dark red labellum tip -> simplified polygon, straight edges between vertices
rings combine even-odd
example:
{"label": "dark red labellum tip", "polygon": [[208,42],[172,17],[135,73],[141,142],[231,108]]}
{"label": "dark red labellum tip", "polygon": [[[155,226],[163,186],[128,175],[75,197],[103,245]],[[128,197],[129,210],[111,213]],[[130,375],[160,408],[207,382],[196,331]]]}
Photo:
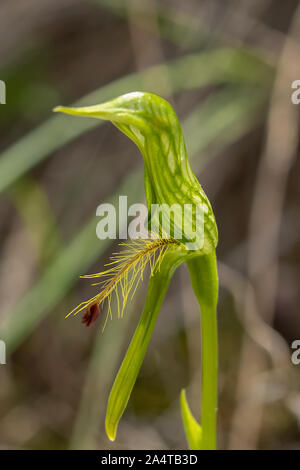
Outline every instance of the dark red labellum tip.
{"label": "dark red labellum tip", "polygon": [[88,327],[94,323],[97,319],[100,314],[100,310],[99,305],[96,301],[95,303],[90,304],[86,309],[84,316],[82,318],[82,323],[86,325]]}

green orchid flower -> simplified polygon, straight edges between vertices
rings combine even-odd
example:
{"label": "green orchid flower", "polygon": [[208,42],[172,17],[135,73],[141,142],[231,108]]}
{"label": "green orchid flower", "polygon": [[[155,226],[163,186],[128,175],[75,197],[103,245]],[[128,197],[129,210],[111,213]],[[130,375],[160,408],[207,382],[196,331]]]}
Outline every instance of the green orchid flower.
{"label": "green orchid flower", "polygon": [[89,326],[99,314],[99,305],[108,298],[110,316],[110,295],[116,293],[118,306],[120,302],[117,287],[122,291],[124,304],[129,295],[133,294],[142,275],[145,265],[150,262],[151,271],[144,309],[133,337],[112,388],[108,402],[106,418],[106,433],[111,440],[115,440],[118,424],[128,402],[152,335],[158,314],[171,279],[177,267],[186,261],[188,268],[192,286],[200,306],[201,315],[202,368],[201,415],[201,426],[192,415],[183,389],[180,400],[183,424],[190,449],[216,449],[217,393],[217,345],[217,325],[216,310],[218,294],[218,278],[215,252],[218,238],[216,221],[209,201],[191,168],[188,159],[183,134],[176,114],[169,103],[157,95],[143,92],[135,92],[126,94],[104,104],[78,108],[57,107],[54,111],[80,116],[109,120],[138,146],[144,159],[145,177],[145,188],[148,210],[147,224],[150,233],[156,233],[157,237],[152,240],[133,241],[126,251],[112,258],[112,267],[101,273],[84,276],[90,278],[107,276],[104,287],[99,294],[82,303],[71,312],[75,314],[84,309],[86,313],[82,320]]}

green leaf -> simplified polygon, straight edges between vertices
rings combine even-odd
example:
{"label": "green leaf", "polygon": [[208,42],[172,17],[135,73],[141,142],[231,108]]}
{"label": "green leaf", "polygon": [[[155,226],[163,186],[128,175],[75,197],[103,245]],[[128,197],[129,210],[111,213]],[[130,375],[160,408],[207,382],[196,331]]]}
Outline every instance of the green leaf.
{"label": "green leaf", "polygon": [[202,428],[193,416],[187,401],[186,396],[184,388],[181,392],[180,399],[181,411],[184,428],[187,441],[191,450],[196,450],[201,449],[202,437]]}

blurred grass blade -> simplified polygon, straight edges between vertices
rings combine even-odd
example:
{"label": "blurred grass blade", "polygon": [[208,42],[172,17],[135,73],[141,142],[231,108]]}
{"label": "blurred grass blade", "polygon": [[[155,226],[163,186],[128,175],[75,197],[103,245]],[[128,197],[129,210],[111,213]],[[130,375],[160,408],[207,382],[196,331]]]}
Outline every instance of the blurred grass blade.
{"label": "blurred grass blade", "polygon": [[55,254],[62,245],[62,241],[52,208],[45,192],[39,183],[31,175],[26,175],[13,185],[10,189],[8,194],[22,219],[26,230],[29,236],[31,243],[40,266],[46,267]]}
{"label": "blurred grass blade", "polygon": [[202,428],[196,420],[192,414],[186,398],[186,394],[184,388],[181,392],[180,399],[181,411],[184,428],[187,441],[191,450],[197,450],[201,449],[202,433]]}
{"label": "blurred grass blade", "polygon": [[[159,37],[165,38],[182,48],[189,49],[194,48],[200,45],[202,40],[207,38],[207,32],[200,30],[198,18],[190,15],[186,15],[183,11],[175,11],[157,2],[154,5],[143,2],[143,7],[136,15],[130,15],[130,9],[130,4],[121,0],[89,0],[93,3],[124,19],[130,16],[130,21],[134,21],[138,26],[155,34],[159,33]],[[153,28],[153,15],[155,15],[159,28]]]}
{"label": "blurred grass blade", "polygon": [[[77,281],[79,274],[86,271],[91,264],[106,250],[111,243],[110,239],[99,241],[96,236],[96,227],[97,221],[94,215],[83,229],[73,239],[70,243],[59,252],[53,261],[40,277],[38,281],[25,295],[20,301],[12,312],[5,315],[1,323],[0,332],[0,337],[5,340],[8,354],[11,354],[34,329],[45,316],[56,306],[58,302],[64,298],[71,287]],[[142,171],[133,172],[119,188],[115,197],[110,198],[108,202],[115,205],[119,194],[128,194],[128,204],[133,204],[138,199],[142,199],[143,189],[143,184],[141,180]]]}
{"label": "blurred grass blade", "polygon": [[126,407],[146,352],[156,321],[163,300],[171,279],[176,268],[185,261],[186,255],[185,251],[181,254],[182,250],[177,248],[173,249],[169,248],[160,265],[160,270],[150,277],[144,309],[129,347],[116,378],[109,397],[105,424],[108,437],[112,440],[116,438],[117,427],[120,419]]}

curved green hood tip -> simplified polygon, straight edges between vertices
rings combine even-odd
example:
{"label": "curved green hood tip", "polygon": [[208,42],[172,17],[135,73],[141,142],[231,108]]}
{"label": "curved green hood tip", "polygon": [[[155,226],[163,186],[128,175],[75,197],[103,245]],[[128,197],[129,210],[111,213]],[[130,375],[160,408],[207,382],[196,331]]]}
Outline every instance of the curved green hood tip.
{"label": "curved green hood tip", "polygon": [[[151,222],[151,228],[158,225],[163,232],[167,231],[164,223],[170,224],[172,237],[180,239],[187,249],[198,250],[204,254],[212,252],[217,245],[218,235],[216,221],[210,203],[189,164],[182,130],[175,112],[168,102],[155,94],[143,92],[131,92],[103,104],[85,107],[71,108],[59,106],[53,111],[79,116],[109,120],[133,141],[141,151],[145,165],[145,189],[149,214],[148,224]],[[162,215],[160,218],[158,210],[150,212],[151,204],[159,205]],[[201,208],[199,216],[196,216],[196,206]]]}

